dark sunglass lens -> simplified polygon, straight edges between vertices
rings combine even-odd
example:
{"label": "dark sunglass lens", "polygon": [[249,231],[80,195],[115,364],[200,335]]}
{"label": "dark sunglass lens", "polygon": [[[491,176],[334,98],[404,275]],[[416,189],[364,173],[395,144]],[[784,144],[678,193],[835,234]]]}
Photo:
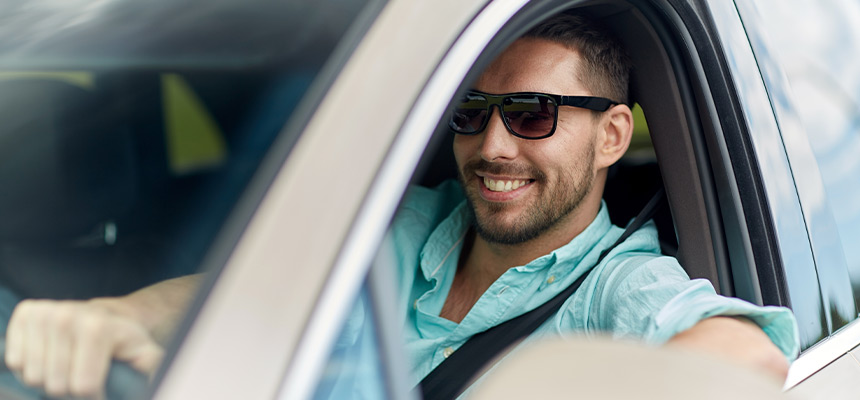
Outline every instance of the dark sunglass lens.
{"label": "dark sunglass lens", "polygon": [[543,137],[551,133],[555,125],[556,111],[556,105],[553,99],[548,97],[533,95],[524,95],[522,96],[510,96],[504,103],[504,114],[506,121],[512,130],[521,136],[531,138],[538,138]]}
{"label": "dark sunglass lens", "polygon": [[455,105],[449,123],[450,129],[457,133],[469,134],[478,132],[482,127],[487,116],[488,103],[485,97],[475,94],[470,93],[465,95],[461,101]]}

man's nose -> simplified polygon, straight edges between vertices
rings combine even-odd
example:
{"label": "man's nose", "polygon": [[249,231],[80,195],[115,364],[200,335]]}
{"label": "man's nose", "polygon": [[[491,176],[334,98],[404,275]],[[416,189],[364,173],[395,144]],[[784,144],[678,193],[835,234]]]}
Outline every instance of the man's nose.
{"label": "man's nose", "polygon": [[496,107],[491,107],[490,114],[485,130],[481,135],[483,139],[480,150],[481,157],[486,161],[498,161],[517,158],[518,150],[518,139],[509,132],[502,119],[501,111]]}

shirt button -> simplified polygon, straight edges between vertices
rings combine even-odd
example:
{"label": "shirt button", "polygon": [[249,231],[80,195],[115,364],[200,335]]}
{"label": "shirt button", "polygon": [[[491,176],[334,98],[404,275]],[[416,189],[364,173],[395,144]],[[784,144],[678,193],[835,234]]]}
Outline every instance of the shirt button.
{"label": "shirt button", "polygon": [[556,277],[553,275],[554,276],[550,276],[547,280],[547,284],[551,284],[555,281]]}
{"label": "shirt button", "polygon": [[451,356],[452,353],[453,355],[454,349],[451,347],[446,347],[443,351],[443,355],[446,359],[447,358]]}

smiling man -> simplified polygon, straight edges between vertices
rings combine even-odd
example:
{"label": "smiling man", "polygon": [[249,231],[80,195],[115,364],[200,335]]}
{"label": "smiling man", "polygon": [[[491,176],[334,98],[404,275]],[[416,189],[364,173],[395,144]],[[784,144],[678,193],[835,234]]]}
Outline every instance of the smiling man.
{"label": "smiling man", "polygon": [[[620,159],[630,143],[633,125],[627,92],[630,63],[623,49],[600,27],[582,16],[560,15],[533,29],[506,49],[486,69],[453,110],[449,126],[456,135],[453,148],[461,182],[449,181],[434,189],[415,187],[409,191],[389,233],[396,254],[406,345],[416,383],[473,336],[538,307],[585,275],[582,285],[533,336],[579,333],[638,339],[651,344],[668,343],[709,352],[770,372],[784,380],[789,360],[798,354],[797,326],[790,311],[781,307],[762,307],[717,295],[707,280],[690,280],[675,259],[661,255],[654,225],[648,223],[600,259],[600,254],[619,239],[624,229],[611,225],[602,196],[608,167]],[[84,303],[25,301],[16,310],[9,325],[6,360],[30,385],[43,386],[52,394],[95,395],[105,375],[108,355],[128,361],[141,370],[150,371],[157,365],[165,341],[198,283],[195,276],[164,282],[120,298],[99,299]],[[341,343],[357,343],[360,329],[346,329]],[[339,385],[348,394],[350,386]]]}
{"label": "smiling man", "polygon": [[600,255],[620,237],[624,229],[611,225],[602,196],[608,168],[623,156],[631,140],[634,119],[627,104],[630,63],[622,47],[602,28],[582,16],[561,15],[540,25],[512,44],[487,67],[452,112],[449,127],[456,134],[453,147],[461,182],[447,182],[434,189],[416,188],[407,197],[393,225],[395,246],[399,251],[404,291],[412,306],[406,316],[407,341],[416,383],[473,336],[540,306],[584,275],[588,275],[580,287],[532,336],[573,333],[602,334],[645,341],[652,344],[672,344],[709,352],[785,378],[789,361],[799,351],[795,321],[787,308],[761,307],[717,295],[708,280],[690,280],[676,260],[661,254],[654,224],[645,225],[599,260]]}

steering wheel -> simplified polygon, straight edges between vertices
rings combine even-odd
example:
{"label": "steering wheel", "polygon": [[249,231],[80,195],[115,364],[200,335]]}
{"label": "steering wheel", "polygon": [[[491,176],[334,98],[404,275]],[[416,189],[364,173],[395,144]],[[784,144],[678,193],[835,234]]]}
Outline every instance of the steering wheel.
{"label": "steering wheel", "polygon": [[[138,400],[147,394],[148,379],[145,375],[134,369],[126,363],[114,360],[109,369],[105,386],[106,400]],[[16,380],[17,386],[2,385],[8,379],[0,379],[0,398],[14,400],[33,400],[54,399],[42,391],[25,386]],[[13,375],[5,363],[5,338],[0,337],[0,376]]]}

